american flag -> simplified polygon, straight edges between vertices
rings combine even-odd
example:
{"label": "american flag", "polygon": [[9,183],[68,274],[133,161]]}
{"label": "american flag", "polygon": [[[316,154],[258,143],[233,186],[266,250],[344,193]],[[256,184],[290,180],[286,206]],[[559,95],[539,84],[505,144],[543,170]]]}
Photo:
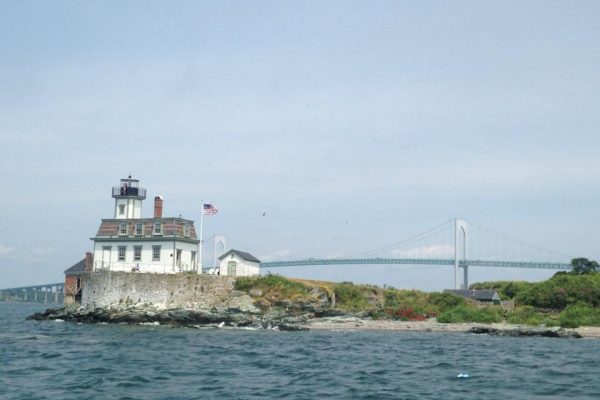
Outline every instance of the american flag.
{"label": "american flag", "polygon": [[203,209],[204,215],[213,215],[217,213],[218,211],[218,209],[211,204],[203,204]]}

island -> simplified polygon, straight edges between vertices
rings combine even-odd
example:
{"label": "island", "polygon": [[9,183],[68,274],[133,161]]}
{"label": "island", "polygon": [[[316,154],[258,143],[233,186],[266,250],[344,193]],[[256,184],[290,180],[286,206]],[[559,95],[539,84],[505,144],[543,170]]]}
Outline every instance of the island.
{"label": "island", "polygon": [[[114,272],[97,272],[89,275],[87,288],[90,294],[87,303],[82,306],[74,304],[48,310],[28,317],[33,320],[61,320],[90,323],[160,324],[169,326],[272,329],[286,331],[314,329],[347,330],[375,329],[438,332],[464,332],[493,335],[561,337],[600,337],[600,274],[594,268],[590,270],[574,268],[571,272],[559,272],[546,281],[536,283],[507,281],[478,283],[471,285],[470,290],[494,290],[513,305],[487,304],[449,292],[428,293],[416,290],[402,290],[387,286],[363,285],[346,282],[327,282],[289,278],[273,274],[244,277],[205,276],[194,274],[163,276]],[[123,288],[120,297],[111,296],[108,302],[98,301],[108,297],[100,289],[104,287]],[[574,259],[576,265],[594,263],[583,259]],[[153,301],[149,301],[140,288],[152,293]],[[199,294],[195,298],[185,291],[195,291]]]}

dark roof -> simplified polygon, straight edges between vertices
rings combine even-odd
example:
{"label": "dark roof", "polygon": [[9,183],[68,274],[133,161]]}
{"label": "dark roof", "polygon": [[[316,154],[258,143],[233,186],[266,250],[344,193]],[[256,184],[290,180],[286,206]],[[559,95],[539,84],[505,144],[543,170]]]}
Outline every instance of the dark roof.
{"label": "dark roof", "polygon": [[228,255],[233,253],[238,255],[241,258],[245,260],[253,262],[260,263],[260,260],[255,257],[249,253],[237,250],[232,249],[227,252],[218,258],[220,260],[224,258]]}
{"label": "dark roof", "polygon": [[79,275],[84,272],[85,272],[85,258],[83,259],[64,271],[65,275]]}
{"label": "dark roof", "polygon": [[481,301],[485,301],[500,300],[500,296],[498,294],[496,290],[460,290],[448,289],[443,291],[444,292],[467,298],[469,298]]}
{"label": "dark roof", "polygon": [[[193,221],[180,218],[151,218],[129,219],[103,219],[96,235],[96,238],[128,237],[128,236],[141,238],[154,236],[171,237],[177,237],[186,239],[197,240],[197,237]],[[154,222],[161,222],[163,225],[163,231],[161,235],[153,235]],[[119,227],[121,223],[127,223],[128,235],[119,235]],[[135,227],[137,223],[142,223],[142,235],[135,235]],[[184,227],[186,224],[189,228],[189,235],[184,237]]]}

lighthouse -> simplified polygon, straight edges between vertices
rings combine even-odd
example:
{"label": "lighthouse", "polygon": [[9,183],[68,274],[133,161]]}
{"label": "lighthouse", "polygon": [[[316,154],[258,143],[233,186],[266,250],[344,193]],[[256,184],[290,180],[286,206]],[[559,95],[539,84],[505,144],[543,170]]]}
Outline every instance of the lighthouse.
{"label": "lighthouse", "polygon": [[93,271],[102,270],[126,272],[159,273],[199,272],[199,243],[194,226],[194,221],[180,217],[163,217],[163,198],[159,196],[154,197],[154,208],[152,217],[142,217],[142,204],[146,197],[146,189],[139,185],[140,181],[129,176],[120,180],[119,185],[112,188],[112,197],[114,201],[114,212],[112,218],[102,220],[96,236],[90,239],[94,242],[93,261]]}

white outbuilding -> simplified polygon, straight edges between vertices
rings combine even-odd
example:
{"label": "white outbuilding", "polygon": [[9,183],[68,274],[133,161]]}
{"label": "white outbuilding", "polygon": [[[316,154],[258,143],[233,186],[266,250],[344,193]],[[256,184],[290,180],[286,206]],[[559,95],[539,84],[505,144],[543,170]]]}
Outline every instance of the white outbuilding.
{"label": "white outbuilding", "polygon": [[226,276],[250,276],[259,275],[260,260],[248,253],[232,249],[227,252],[218,258],[219,260],[219,274]]}

